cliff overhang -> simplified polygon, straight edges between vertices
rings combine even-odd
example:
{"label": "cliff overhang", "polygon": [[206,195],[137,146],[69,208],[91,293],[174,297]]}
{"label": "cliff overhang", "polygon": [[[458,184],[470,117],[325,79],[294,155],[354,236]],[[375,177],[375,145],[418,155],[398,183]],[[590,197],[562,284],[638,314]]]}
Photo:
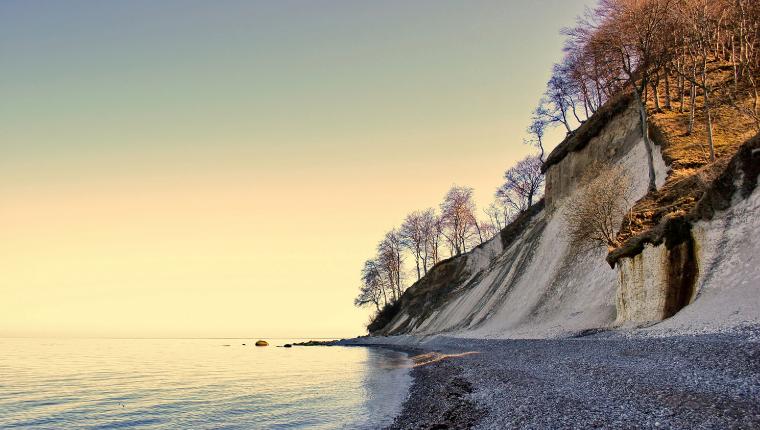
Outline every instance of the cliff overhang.
{"label": "cliff overhang", "polygon": [[[736,154],[727,161],[719,161],[710,168],[721,171],[712,182],[704,186],[704,190],[696,190],[692,192],[701,194],[695,205],[683,214],[666,216],[654,227],[628,239],[619,247],[609,252],[605,260],[614,268],[618,261],[623,258],[630,258],[643,252],[645,244],[658,246],[664,243],[668,251],[691,239],[691,228],[693,223],[702,220],[710,220],[714,217],[716,212],[724,210],[731,206],[732,200],[737,193],[744,200],[755,190],[760,172],[760,133],[743,143]],[[687,184],[694,187],[703,186],[693,180]]]}

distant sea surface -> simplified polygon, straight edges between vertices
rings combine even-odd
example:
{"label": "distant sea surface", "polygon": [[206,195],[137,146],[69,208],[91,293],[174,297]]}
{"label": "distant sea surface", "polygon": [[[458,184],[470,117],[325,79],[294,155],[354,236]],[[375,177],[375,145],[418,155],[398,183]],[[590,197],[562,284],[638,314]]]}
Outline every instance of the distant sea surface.
{"label": "distant sea surface", "polygon": [[410,382],[409,363],[405,354],[381,349],[354,347],[275,347],[294,340],[269,339],[269,347],[255,347],[252,339],[0,339],[0,429],[125,429],[365,429],[382,427],[391,423],[407,395]]}

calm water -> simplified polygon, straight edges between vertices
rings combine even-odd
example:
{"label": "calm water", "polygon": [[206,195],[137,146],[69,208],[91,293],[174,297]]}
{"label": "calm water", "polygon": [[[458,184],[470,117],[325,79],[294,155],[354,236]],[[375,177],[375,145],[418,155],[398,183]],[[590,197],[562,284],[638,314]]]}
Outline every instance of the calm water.
{"label": "calm water", "polygon": [[[334,347],[253,347],[253,340],[205,339],[182,340],[88,339],[67,340],[25,339],[0,339],[0,428],[70,429],[75,428],[206,429],[292,429],[377,428],[390,423],[407,394],[410,379],[406,357],[402,354],[379,349]],[[283,344],[286,340],[271,340],[270,345]]]}

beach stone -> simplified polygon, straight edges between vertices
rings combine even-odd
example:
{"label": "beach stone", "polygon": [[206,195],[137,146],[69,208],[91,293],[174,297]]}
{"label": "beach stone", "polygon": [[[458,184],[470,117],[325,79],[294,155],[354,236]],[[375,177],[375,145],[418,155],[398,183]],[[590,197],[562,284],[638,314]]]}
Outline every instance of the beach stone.
{"label": "beach stone", "polygon": [[269,345],[267,341],[262,340],[258,340],[255,344],[255,346],[267,346]]}

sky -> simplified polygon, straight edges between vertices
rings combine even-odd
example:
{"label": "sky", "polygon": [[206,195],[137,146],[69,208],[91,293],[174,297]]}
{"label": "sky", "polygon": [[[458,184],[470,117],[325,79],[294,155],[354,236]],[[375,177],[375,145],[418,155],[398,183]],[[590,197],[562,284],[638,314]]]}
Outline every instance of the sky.
{"label": "sky", "polygon": [[[459,1],[442,0],[198,1],[188,0],[68,1],[6,0],[0,3],[0,295],[0,336],[135,337],[340,337],[362,334],[370,311],[353,307],[363,261],[374,255],[376,243],[410,211],[437,206],[451,184],[473,186],[480,207],[490,202],[505,170],[532,150],[522,142],[531,111],[543,91],[553,62],[561,60],[561,27],[570,26],[591,0]],[[562,138],[557,130],[548,137],[549,148]]]}

